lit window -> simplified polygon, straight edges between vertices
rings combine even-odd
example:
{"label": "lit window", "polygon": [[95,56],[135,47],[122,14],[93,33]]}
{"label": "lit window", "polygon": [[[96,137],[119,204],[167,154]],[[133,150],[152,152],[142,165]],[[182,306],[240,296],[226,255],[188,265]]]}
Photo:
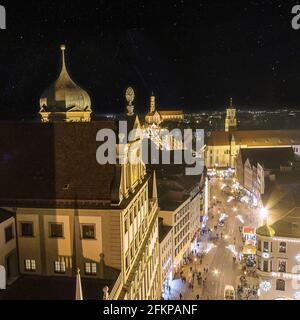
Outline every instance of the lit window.
{"label": "lit window", "polygon": [[54,269],[55,273],[65,273],[66,271],[66,265],[64,261],[55,261],[54,264]]}
{"label": "lit window", "polygon": [[282,253],[286,253],[286,242],[280,242],[279,245],[279,252]]}
{"label": "lit window", "polygon": [[268,242],[264,242],[263,247],[263,252],[269,252],[269,243]]}
{"label": "lit window", "polygon": [[281,272],[286,272],[286,261],[279,261],[278,266],[278,271]]}
{"label": "lit window", "polygon": [[85,274],[88,275],[96,275],[97,273],[97,265],[96,263],[92,263],[88,262],[86,263],[85,264]]}
{"label": "lit window", "polygon": [[26,259],[25,262],[25,270],[28,271],[34,271],[32,272],[36,271],[36,263],[34,259]]}

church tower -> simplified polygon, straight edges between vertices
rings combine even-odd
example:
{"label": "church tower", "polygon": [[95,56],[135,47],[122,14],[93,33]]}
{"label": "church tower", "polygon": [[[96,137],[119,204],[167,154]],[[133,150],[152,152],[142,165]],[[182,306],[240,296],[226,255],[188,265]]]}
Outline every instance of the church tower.
{"label": "church tower", "polygon": [[236,111],[236,110],[233,106],[233,101],[231,97],[230,101],[230,105],[227,109],[226,111],[225,126],[225,131],[228,132],[232,130],[235,130],[237,126]]}
{"label": "church tower", "polygon": [[91,106],[91,99],[87,92],[80,88],[71,78],[68,73],[65,61],[65,52],[66,48],[65,45],[61,45],[62,66],[60,74],[58,78],[50,87],[45,90],[40,99],[40,110],[39,112],[42,122],[56,121],[73,122],[86,122],[90,121],[92,111]]}
{"label": "church tower", "polygon": [[155,101],[155,97],[153,92],[150,97],[150,113],[154,113],[156,108]]}

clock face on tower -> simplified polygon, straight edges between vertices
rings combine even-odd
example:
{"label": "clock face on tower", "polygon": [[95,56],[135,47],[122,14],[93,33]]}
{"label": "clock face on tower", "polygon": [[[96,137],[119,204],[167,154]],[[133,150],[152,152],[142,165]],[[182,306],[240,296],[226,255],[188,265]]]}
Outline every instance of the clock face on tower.
{"label": "clock face on tower", "polygon": [[129,104],[130,106],[134,100],[135,96],[135,95],[134,91],[132,87],[128,87],[126,91],[126,99]]}

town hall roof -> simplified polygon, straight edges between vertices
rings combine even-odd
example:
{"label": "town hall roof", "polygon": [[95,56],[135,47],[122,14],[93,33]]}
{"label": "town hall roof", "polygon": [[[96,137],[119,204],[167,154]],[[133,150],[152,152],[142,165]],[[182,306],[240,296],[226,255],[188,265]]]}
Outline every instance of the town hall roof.
{"label": "town hall roof", "polygon": [[109,128],[115,131],[117,130],[115,122],[111,121],[97,121],[88,123],[81,122],[67,123],[2,123],[0,127],[0,206],[50,206],[56,206],[56,201],[62,200],[67,204],[75,200],[99,204],[102,200],[103,205],[119,201],[119,191],[121,175],[118,165],[111,164],[99,165],[96,160],[97,149],[102,142],[96,142],[97,131],[104,128]]}

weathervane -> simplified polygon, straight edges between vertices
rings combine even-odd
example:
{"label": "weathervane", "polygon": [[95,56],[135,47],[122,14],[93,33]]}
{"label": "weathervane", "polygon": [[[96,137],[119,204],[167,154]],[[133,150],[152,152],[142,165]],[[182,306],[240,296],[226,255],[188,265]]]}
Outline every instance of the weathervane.
{"label": "weathervane", "polygon": [[134,106],[132,104],[133,100],[134,102],[135,95],[134,91],[132,87],[128,87],[126,91],[126,94],[125,94],[127,102],[128,102],[127,110],[127,112],[128,110],[127,115],[130,116],[134,114]]}

